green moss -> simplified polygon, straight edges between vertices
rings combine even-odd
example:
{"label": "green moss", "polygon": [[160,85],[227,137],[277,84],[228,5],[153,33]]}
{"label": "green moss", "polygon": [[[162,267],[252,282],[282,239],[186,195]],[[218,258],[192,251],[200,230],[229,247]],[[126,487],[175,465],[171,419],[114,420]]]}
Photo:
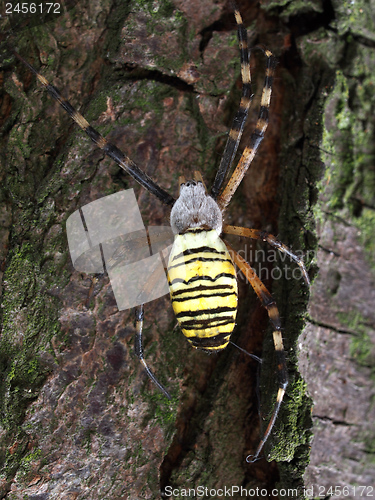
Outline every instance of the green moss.
{"label": "green moss", "polygon": [[353,116],[348,107],[349,88],[346,79],[342,73],[338,71],[336,74],[336,82],[334,92],[331,98],[335,100],[335,116],[337,129],[340,130],[340,144],[335,143],[332,136],[334,132],[331,128],[326,127],[323,136],[323,148],[330,156],[330,167],[326,172],[325,179],[328,180],[333,188],[328,207],[333,210],[344,207],[347,196],[347,188],[351,185],[354,174],[353,142],[352,137],[352,128]]}
{"label": "green moss", "polygon": [[17,477],[20,478],[27,476],[30,472],[32,463],[42,458],[43,455],[41,450],[39,448],[35,448],[24,456],[21,461],[20,466],[17,472]]}
{"label": "green moss", "polygon": [[[307,384],[302,378],[298,378],[288,385],[287,394],[280,421],[277,423],[278,433],[277,439],[273,440],[270,454],[267,458],[268,460],[285,461],[289,462],[295,458],[298,448],[306,448],[306,444],[309,444],[310,438],[310,430],[302,432],[304,417],[305,419],[306,404],[311,401],[307,394]],[[301,470],[308,464],[306,459],[304,463],[300,463]]]}
{"label": "green moss", "polygon": [[356,360],[359,365],[375,367],[375,350],[368,331],[368,320],[358,311],[352,310],[354,311],[343,312],[337,313],[338,320],[350,331],[354,333],[351,343],[350,350],[350,355]]}
{"label": "green moss", "polygon": [[318,13],[323,12],[323,6],[321,0],[308,0],[310,1],[302,0],[267,0],[262,3],[262,8],[269,11],[282,9],[280,16],[285,17],[294,16],[309,13]]}
{"label": "green moss", "polygon": [[[147,383],[142,393],[142,398],[147,401],[147,407],[150,410],[144,420],[143,426],[151,421],[156,425],[160,425],[163,429],[167,439],[170,439],[175,431],[175,425],[177,410],[179,403],[179,394],[170,387],[167,388],[173,399],[169,400],[153,385],[151,392]],[[166,380],[173,377],[177,370],[181,354],[178,348],[177,342],[172,337],[176,338],[176,333],[172,327],[164,331],[158,333],[161,340],[160,350],[164,353],[161,357],[161,362],[157,363],[155,367],[155,371],[158,379],[164,386]],[[148,359],[152,359],[152,353],[157,349],[157,342],[152,342],[151,345],[147,344],[147,355]],[[144,330],[145,337],[147,338],[152,325],[147,325]]]}
{"label": "green moss", "polygon": [[333,0],[332,4],[335,11],[337,22],[338,34],[344,37],[347,33],[351,33],[355,35],[361,35],[367,38],[374,40],[374,24],[372,14],[372,8],[371,4],[365,0],[357,0],[354,2],[351,0]]}
{"label": "green moss", "polygon": [[[141,80],[135,84],[131,83],[127,92],[126,92],[127,98],[124,102],[124,87],[126,89],[128,84],[119,88],[116,82],[113,88],[106,86],[106,89],[102,91],[91,101],[87,116],[88,121],[94,123],[107,108],[107,99],[110,94],[113,104],[118,106],[119,114],[115,123],[108,122],[104,125],[96,127],[105,138],[113,131],[114,127],[125,126],[130,126],[135,133],[138,128],[141,134],[147,128],[156,128],[163,118],[164,111],[163,100],[167,97],[172,97],[178,94],[170,86],[147,80]],[[138,122],[133,119],[129,112],[135,113],[139,110],[145,118]],[[90,147],[90,142],[87,138],[88,147]],[[152,115],[148,114],[152,109]],[[136,88],[131,88],[134,84]]]}
{"label": "green moss", "polygon": [[141,82],[128,105],[129,109],[133,110],[138,108],[146,113],[151,107],[156,116],[161,117],[164,110],[163,101],[165,97],[177,97],[177,92],[173,90],[170,86],[161,84],[151,81],[144,80],[146,81]]}
{"label": "green moss", "polygon": [[[159,364],[158,369],[165,373],[165,380],[169,377],[173,379],[179,376],[179,371],[181,368],[181,360],[191,348],[186,341],[181,331],[175,328],[176,320],[173,318],[172,322],[167,329],[161,329],[157,324],[156,326],[158,330],[160,346],[160,350],[164,353],[165,358],[168,361],[164,364]],[[168,307],[172,307],[170,303]]]}
{"label": "green moss", "polygon": [[367,259],[370,264],[372,269],[375,271],[375,241],[374,237],[375,221],[375,213],[373,209],[364,208],[362,211],[362,215],[356,221],[356,226],[360,229],[359,238],[364,249],[366,254]]}
{"label": "green moss", "polygon": [[167,440],[170,440],[175,431],[175,424],[179,402],[179,398],[178,395],[173,395],[170,401],[159,390],[154,390],[153,392],[145,391],[144,390],[143,397],[147,402],[147,406],[149,411],[145,417],[143,425],[145,425],[150,422],[153,422],[153,425],[160,425],[164,432]]}
{"label": "green moss", "polygon": [[[38,395],[40,389],[50,369],[40,356],[47,350],[51,338],[59,329],[57,317],[55,300],[44,293],[45,281],[40,276],[37,250],[32,244],[26,243],[11,256],[9,265],[4,274],[4,288],[2,306],[3,329],[0,344],[0,367],[1,372],[0,383],[0,423],[7,432],[2,438],[7,440],[14,436],[23,442],[27,442],[27,435],[20,429],[27,407]],[[12,476],[23,455],[23,450],[5,458],[4,470]]]}
{"label": "green moss", "polygon": [[301,38],[298,42],[299,51],[304,60],[309,62],[310,65],[321,65],[323,60],[329,67],[337,67],[345,49],[345,40],[338,40],[333,32],[324,28],[320,28],[312,33],[307,37]]}
{"label": "green moss", "polygon": [[170,18],[175,10],[173,3],[168,0],[137,0],[133,2],[135,11],[138,8],[148,12],[153,18],[158,19]]}
{"label": "green moss", "polygon": [[88,428],[84,428],[82,432],[82,443],[81,445],[86,451],[87,456],[89,456],[92,450],[91,449],[91,438],[93,434],[95,437],[96,432],[92,429]]}
{"label": "green moss", "polygon": [[204,177],[209,181],[214,178],[214,173],[216,170],[215,157],[212,153],[217,140],[217,136],[212,135],[212,132],[208,128],[206,123],[201,114],[197,100],[194,94],[187,95],[187,108],[189,112],[194,119],[197,125],[197,136],[199,139],[199,158],[197,166],[197,170],[204,172]]}
{"label": "green moss", "polygon": [[[375,224],[375,217],[372,209],[364,206],[364,202],[372,205],[373,195],[375,188],[375,175],[373,169],[369,167],[374,157],[374,147],[372,141],[372,135],[363,130],[358,120],[357,111],[349,106],[350,80],[339,70],[336,74],[336,82],[334,90],[326,106],[326,125],[323,137],[323,158],[327,166],[324,178],[321,183],[321,190],[325,193],[326,203],[329,210],[340,218],[347,220],[359,229],[359,238],[365,251],[367,259],[371,267],[375,270],[375,252],[373,235]],[[358,106],[363,109],[362,105],[367,101],[367,97],[362,97],[366,92],[361,84],[360,89]],[[366,112],[369,116],[372,112],[369,108]]]}
{"label": "green moss", "polygon": [[[175,8],[173,4],[167,0],[165,1],[154,1],[140,0],[132,5],[132,14],[127,18],[126,29],[130,38],[139,31],[140,22],[145,26],[147,34],[142,34],[139,42],[139,46],[135,49],[136,59],[138,50],[143,50],[147,55],[146,60],[150,57],[150,69],[158,68],[160,71],[170,73],[177,73],[181,66],[186,60],[186,40],[188,36],[186,32],[187,22],[182,12]],[[169,43],[168,39],[171,32],[175,34],[176,38],[172,49]],[[157,45],[149,44],[150,39],[154,39]],[[178,43],[178,50],[176,51],[175,46],[176,40]]]}

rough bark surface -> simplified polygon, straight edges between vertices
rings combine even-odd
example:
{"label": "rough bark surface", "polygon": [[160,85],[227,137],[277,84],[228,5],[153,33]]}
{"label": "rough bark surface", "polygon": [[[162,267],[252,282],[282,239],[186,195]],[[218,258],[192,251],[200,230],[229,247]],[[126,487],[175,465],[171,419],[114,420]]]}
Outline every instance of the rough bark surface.
{"label": "rough bark surface", "polygon": [[[308,293],[293,265],[262,246],[234,238],[229,239],[249,260],[276,297],[282,318],[290,382],[283,407],[262,461],[246,465],[245,456],[254,451],[261,435],[256,386],[260,385],[262,426],[267,423],[277,391],[275,360],[267,315],[245,283],[240,282],[240,309],[233,341],[264,359],[259,383],[256,363],[231,347],[216,357],[191,350],[179,331],[167,296],[147,305],[145,321],[145,354],[149,363],[174,396],[170,403],[156,390],[133,355],[133,319],[130,311],[118,311],[108,278],[85,275],[72,268],[64,225],[70,214],[91,201],[123,189],[134,187],[145,225],[167,225],[169,211],[104,157],[37,83],[34,76],[2,48],[0,245],[2,286],[0,357],[0,421],[1,499],[158,499],[168,485],[176,488],[173,498],[185,498],[183,489],[244,487],[258,498],[296,498],[330,496],[328,488],[337,486],[336,499],[361,497],[353,486],[372,486],[374,474],[374,256],[373,239],[375,203],[373,77],[375,37],[370,2],[271,1],[238,3],[249,31],[249,46],[263,44],[279,57],[267,135],[255,161],[226,214],[226,222],[270,231],[295,250],[305,252],[312,277],[316,275],[305,328]],[[178,178],[199,169],[210,186],[240,94],[240,67],[233,13],[225,1],[200,0],[144,1],[83,0],[55,21],[17,31],[7,40],[73,103],[100,132],[111,140],[172,195],[177,196]],[[252,61],[255,93],[259,94],[263,85],[264,61],[256,52]],[[241,146],[245,146],[257,118],[256,97]],[[242,498],[233,490],[231,498]]]}
{"label": "rough bark surface", "polygon": [[324,113],[324,134],[322,144],[322,157],[326,167],[325,174],[319,185],[319,198],[315,210],[319,243],[317,258],[319,273],[313,286],[307,325],[301,338],[300,367],[313,400],[314,439],[311,452],[311,462],[304,476],[311,495],[323,494],[341,498],[356,498],[373,495],[375,473],[374,454],[375,389],[374,384],[375,339],[374,288],[374,212],[375,204],[373,64],[375,53],[375,27],[372,15],[373,2],[354,4],[333,2],[336,18],[335,33],[326,49],[331,64],[335,62],[336,71],[335,86],[326,103]]}

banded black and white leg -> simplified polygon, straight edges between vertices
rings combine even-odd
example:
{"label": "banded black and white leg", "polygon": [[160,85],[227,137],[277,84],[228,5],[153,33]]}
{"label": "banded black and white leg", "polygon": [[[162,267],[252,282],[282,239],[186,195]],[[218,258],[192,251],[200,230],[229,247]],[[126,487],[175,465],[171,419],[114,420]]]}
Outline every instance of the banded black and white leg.
{"label": "banded black and white leg", "polygon": [[136,331],[134,338],[134,351],[144,368],[148,376],[163,394],[171,401],[171,396],[167,390],[158,380],[154,374],[148,366],[144,357],[143,342],[143,332],[144,310],[144,306],[143,304],[134,308],[135,317],[134,318],[134,324]]}
{"label": "banded black and white leg", "polygon": [[[174,204],[175,200],[172,196],[157,184],[128,157],[114,145],[106,140],[96,129],[92,127],[82,115],[65,99],[57,88],[49,83],[46,78],[42,75],[30,64],[14,50],[13,51],[17,58],[22,61],[37,78],[47,91],[62,107],[74,121],[103,152],[112,159],[126,172],[130,175],[141,185],[147,190],[153,194],[165,204],[171,206]],[[167,398],[171,399],[170,394],[157,379],[145,362],[142,343],[143,317],[143,304],[135,309],[135,326],[136,330],[135,341],[135,353],[140,360],[150,378]],[[152,283],[157,277],[151,276],[149,283]]]}
{"label": "banded black and white leg", "polygon": [[266,49],[262,49],[267,59],[266,74],[262,93],[259,113],[255,129],[251,135],[249,145],[245,148],[239,161],[227,183],[218,196],[216,200],[222,212],[227,207],[251,164],[260,145],[264,137],[268,125],[269,117],[268,119],[271,97],[273,80],[276,64],[276,60],[272,53]]}
{"label": "banded black and white leg", "polygon": [[16,51],[12,50],[15,56],[27,66],[31,72],[35,74],[40,83],[44,86],[47,91],[62,107],[74,121],[88,136],[94,144],[98,147],[109,157],[113,160],[126,172],[143,187],[154,195],[165,204],[171,206],[174,204],[175,200],[169,193],[162,188],[142,170],[126,155],[116,146],[105,139],[96,129],[92,127],[82,115],[65,99],[57,88],[49,83],[44,76],[40,74],[37,70],[22,57]]}
{"label": "banded black and white leg", "polygon": [[219,168],[216,174],[211,191],[212,196],[217,202],[221,210],[225,210],[251,164],[256,153],[264,137],[268,124],[268,118],[272,89],[273,78],[277,60],[270,51],[261,47],[255,47],[262,50],[267,59],[265,80],[263,88],[258,118],[256,127],[250,138],[250,143],[243,152],[238,164],[226,184],[223,190],[223,186],[227,176],[231,169],[241,138],[253,96],[252,92],[249,53],[247,37],[247,31],[244,26],[241,15],[234,1],[232,2],[236,19],[241,61],[242,93],[240,104],[233,121]]}
{"label": "banded black and white leg", "polygon": [[273,328],[273,337],[274,345],[277,357],[278,390],[274,409],[266,429],[254,455],[249,455],[245,458],[248,463],[252,463],[260,459],[260,455],[264,446],[272,431],[280,409],[288,383],[288,378],[286,360],[286,356],[284,348],[281,330],[281,322],[279,312],[276,303],[268,290],[251,267],[232,247],[227,241],[225,243],[228,249],[234,262],[244,275],[254,290],[260,300],[262,305],[266,308],[269,318]]}
{"label": "banded black and white leg", "polygon": [[237,34],[239,43],[241,63],[242,93],[240,104],[233,120],[232,126],[229,132],[228,137],[218,170],[211,189],[211,193],[214,199],[218,197],[224,182],[232,166],[240,141],[251,104],[253,95],[252,92],[251,77],[247,31],[244,26],[241,15],[236,5],[234,3],[234,12],[237,25]]}
{"label": "banded black and white leg", "polygon": [[310,284],[310,280],[304,263],[302,259],[292,252],[290,248],[280,241],[273,235],[265,231],[255,229],[251,229],[243,227],[234,226],[223,224],[223,233],[228,234],[236,235],[266,242],[270,245],[278,250],[283,253],[289,256],[300,268],[305,282],[309,286]]}

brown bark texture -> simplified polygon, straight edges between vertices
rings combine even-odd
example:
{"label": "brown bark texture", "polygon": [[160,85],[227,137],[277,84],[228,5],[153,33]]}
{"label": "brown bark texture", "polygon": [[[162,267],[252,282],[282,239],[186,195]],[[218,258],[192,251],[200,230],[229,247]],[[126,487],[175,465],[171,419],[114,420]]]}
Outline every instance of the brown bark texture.
{"label": "brown bark texture", "polygon": [[[104,156],[9,50],[13,47],[42,73],[105,136],[172,195],[178,196],[178,175],[190,178],[197,169],[211,186],[241,94],[240,62],[233,8],[225,0],[84,0],[67,4],[61,15],[37,18],[14,11],[11,27],[1,21],[0,194],[1,328],[0,347],[0,499],[112,499],[205,498],[245,498],[282,498],[358,498],[375,495],[374,368],[375,362],[374,261],[375,183],[374,154],[374,65],[375,51],[374,1],[341,2],[336,0],[237,2],[248,30],[249,46],[263,45],[278,57],[267,134],[250,169],[225,214],[225,223],[270,231],[304,258],[313,282],[310,295],[295,264],[263,244],[236,237],[227,239],[253,266],[275,297],[280,311],[290,380],[284,402],[261,461],[247,465],[245,455],[253,453],[269,420],[277,394],[277,368],[269,319],[249,285],[239,278],[239,310],[233,342],[262,358],[261,371],[255,361],[231,346],[216,356],[191,349],[177,327],[168,295],[145,305],[145,359],[173,396],[169,402],[149,380],[133,352],[133,312],[119,311],[107,275],[88,275],[74,269],[69,255],[65,222],[71,214],[88,203],[121,190],[134,188],[145,226],[168,225],[170,211]],[[252,51],[251,62],[255,96],[239,149],[245,148],[256,122],[266,63],[260,51]]]}

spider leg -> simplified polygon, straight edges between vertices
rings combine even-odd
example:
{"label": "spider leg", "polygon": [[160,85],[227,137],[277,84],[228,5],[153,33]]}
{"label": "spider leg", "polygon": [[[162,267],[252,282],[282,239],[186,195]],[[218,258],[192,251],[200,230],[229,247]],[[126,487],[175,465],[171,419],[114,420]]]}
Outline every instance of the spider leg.
{"label": "spider leg", "polygon": [[17,53],[14,49],[13,52],[18,59],[29,68],[30,71],[35,74],[40,83],[45,87],[48,92],[64,109],[75,122],[104,153],[112,159],[124,170],[136,180],[141,185],[158,198],[165,204],[173,206],[175,199],[157,184],[144,172],[128,157],[114,145],[110,143],[97,131],[92,127],[80,113],[76,111],[70,103],[63,97],[58,89],[52,85],[30,64]]}
{"label": "spider leg", "polygon": [[142,338],[143,328],[144,312],[144,308],[143,304],[134,309],[135,314],[134,325],[136,329],[136,332],[134,340],[134,350],[136,355],[139,359],[143,366],[146,372],[149,377],[162,393],[171,401],[171,396],[164,386],[158,381],[156,377],[150,369],[147,364],[144,358],[143,343]]}
{"label": "spider leg", "polygon": [[216,199],[221,189],[227,174],[229,172],[239,145],[243,130],[248,114],[252,99],[251,74],[250,70],[248,44],[247,37],[247,31],[244,27],[240,13],[236,5],[234,3],[234,12],[237,25],[237,34],[239,43],[241,62],[242,94],[240,104],[233,121],[219,168],[216,175],[211,191],[213,198]]}
{"label": "spider leg", "polygon": [[267,59],[267,64],[265,80],[261,98],[260,109],[257,122],[256,127],[250,138],[250,144],[245,148],[239,161],[229,180],[224,189],[218,197],[217,202],[220,208],[224,210],[230,202],[234,194],[251,164],[258,149],[262,141],[268,125],[268,119],[270,102],[271,98],[273,78],[276,64],[276,59],[268,49],[262,49]]}
{"label": "spider leg", "polygon": [[303,260],[293,253],[286,245],[279,241],[276,237],[265,231],[234,226],[223,224],[223,233],[230,234],[247,237],[258,240],[265,241],[272,246],[277,249],[281,252],[287,255],[300,267],[303,277],[305,281],[308,286],[310,285],[310,280],[305,266]]}
{"label": "spider leg", "polygon": [[277,358],[278,380],[279,386],[273,413],[262,438],[256,450],[255,455],[247,455],[246,460],[249,464],[259,460],[259,456],[273,428],[281,406],[288,382],[286,359],[282,337],[280,316],[275,302],[270,293],[251,267],[231,246],[228,242],[225,243],[229,250],[234,263],[239,267],[252,287],[263,305],[266,309],[273,328],[273,339]]}
{"label": "spider leg", "polygon": [[236,347],[239,350],[256,361],[260,364],[262,363],[262,359],[255,355],[251,353],[250,353],[236,344],[232,341],[230,339],[229,343]]}

